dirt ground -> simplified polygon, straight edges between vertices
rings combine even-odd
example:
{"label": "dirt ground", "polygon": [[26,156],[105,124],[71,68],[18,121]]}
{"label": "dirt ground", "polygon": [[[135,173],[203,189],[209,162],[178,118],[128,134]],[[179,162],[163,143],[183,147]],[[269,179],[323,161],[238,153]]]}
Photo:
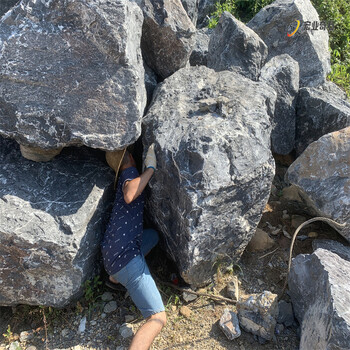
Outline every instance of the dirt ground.
{"label": "dirt ground", "polygon": [[[122,292],[116,292],[97,282],[91,288],[90,300],[83,298],[76,304],[62,310],[21,305],[14,308],[0,306],[0,350],[8,349],[12,350],[59,349],[113,349],[122,350],[128,347],[131,337],[124,338],[121,334],[127,331],[123,324],[128,321],[129,328],[135,332],[144,322],[128,297]],[[284,157],[275,159],[278,165],[270,199],[266,207],[259,227],[269,233],[275,242],[273,247],[265,251],[253,252],[245,251],[239,263],[231,268],[221,266],[211,284],[200,292],[203,292],[226,296],[226,284],[236,275],[240,282],[240,293],[246,294],[260,292],[267,290],[280,295],[286,276],[291,238],[286,237],[286,231],[292,237],[294,230],[292,216],[297,214],[305,219],[311,218],[303,204],[284,198],[282,190],[287,186],[284,181],[284,175],[288,166],[292,160]],[[242,335],[233,341],[228,340],[219,327],[219,320],[225,308],[235,310],[235,304],[214,301],[205,297],[199,297],[194,301],[186,303],[182,298],[182,294],[168,286],[158,283],[167,311],[168,321],[165,328],[154,342],[151,349],[155,350],[178,349],[227,349],[248,350],[263,349],[267,350],[278,349],[294,350],[299,348],[299,326],[297,322],[275,334],[275,340],[260,344],[255,336],[242,330]],[[314,237],[335,239],[343,242],[343,240],[334,230],[324,223],[314,223],[304,228],[300,235],[307,238],[303,241],[297,240],[294,249],[294,255],[312,252],[311,244]],[[164,263],[154,269],[155,256],[159,259],[160,251],[156,251],[148,257],[152,272],[160,280],[169,280],[170,273],[176,270],[163,254]],[[106,301],[102,301],[101,296],[108,291],[118,307],[112,312],[105,312]],[[179,311],[184,304],[190,309],[190,314],[184,316]],[[79,327],[84,316],[87,319],[84,332],[79,332]],[[282,298],[289,302],[288,292]]]}

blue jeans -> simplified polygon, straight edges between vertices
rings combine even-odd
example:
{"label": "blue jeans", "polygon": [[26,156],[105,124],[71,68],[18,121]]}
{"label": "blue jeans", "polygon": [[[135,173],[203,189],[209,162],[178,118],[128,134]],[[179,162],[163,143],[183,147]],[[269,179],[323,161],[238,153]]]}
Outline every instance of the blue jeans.
{"label": "blue jeans", "polygon": [[112,277],[126,287],[133,301],[144,317],[145,318],[165,310],[160,294],[154,281],[151,275],[144,257],[158,242],[159,238],[157,232],[152,229],[148,229],[143,232],[142,244],[141,247],[142,254],[135,257],[123,268],[115,274]]}

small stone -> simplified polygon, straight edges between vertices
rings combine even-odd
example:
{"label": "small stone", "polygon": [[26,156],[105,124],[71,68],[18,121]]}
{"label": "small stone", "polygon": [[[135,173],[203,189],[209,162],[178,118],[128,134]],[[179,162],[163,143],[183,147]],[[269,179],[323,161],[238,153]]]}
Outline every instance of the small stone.
{"label": "small stone", "polygon": [[9,350],[20,350],[22,349],[19,342],[17,341],[13,342],[12,342],[9,347]]}
{"label": "small stone", "polygon": [[245,348],[243,344],[240,345],[240,350],[245,350]]}
{"label": "small stone", "polygon": [[318,237],[318,233],[313,231],[311,232],[309,232],[308,235],[309,238],[317,238]]}
{"label": "small stone", "polygon": [[123,323],[119,329],[119,332],[122,337],[125,338],[125,339],[133,336],[133,330],[131,325],[126,323]]}
{"label": "small stone", "polygon": [[22,331],[20,334],[20,342],[25,342],[30,340],[33,339],[34,336],[32,332],[28,331]]}
{"label": "small stone", "polygon": [[182,306],[180,309],[180,314],[185,317],[188,318],[191,316],[192,311],[186,306]]}
{"label": "small stone", "polygon": [[105,305],[104,310],[104,312],[107,314],[113,312],[117,309],[117,305],[116,300],[115,302],[114,300],[109,302]]}
{"label": "small stone", "polygon": [[228,310],[230,309],[225,309],[223,314],[220,319],[219,325],[222,330],[226,336],[229,340],[232,340],[239,337],[241,335],[241,331],[239,325],[237,314],[235,312]]}
{"label": "small stone", "polygon": [[70,330],[66,328],[61,331],[61,336],[63,337],[67,337],[69,335],[70,331]]}
{"label": "small stone", "polygon": [[237,277],[238,276],[233,276],[232,280],[228,282],[227,286],[226,287],[226,293],[228,297],[234,300],[238,300],[239,298],[239,283]]}
{"label": "small stone", "polygon": [[271,234],[275,236],[279,234],[281,230],[281,227],[280,227],[276,229],[271,232]]}
{"label": "small stone", "polygon": [[78,333],[84,333],[86,328],[86,317],[83,317],[80,322],[78,330]]}
{"label": "small stone", "polygon": [[243,329],[267,340],[271,340],[274,336],[274,332],[276,324],[276,318],[278,314],[278,303],[277,294],[274,294],[269,291],[265,291],[259,294],[253,294],[242,297],[240,299],[237,303],[237,309],[240,325]]}
{"label": "small stone", "polygon": [[125,323],[128,323],[133,321],[134,319],[135,321],[135,316],[133,315],[127,314],[126,316],[125,314],[124,320],[125,318]]}
{"label": "small stone", "polygon": [[260,286],[264,284],[264,282],[262,280],[258,279],[257,281],[259,285]]}
{"label": "small stone", "polygon": [[193,301],[197,299],[197,295],[190,293],[191,289],[188,289],[188,291],[184,291],[182,294],[182,296],[185,302],[189,302]]}
{"label": "small stone", "polygon": [[98,323],[94,320],[92,320],[90,323],[90,325],[94,326]]}
{"label": "small stone", "polygon": [[275,243],[273,239],[269,237],[269,235],[264,231],[258,228],[257,227],[255,234],[251,240],[250,241],[246,249],[251,252],[260,251],[266,250],[272,247]]}
{"label": "small stone", "polygon": [[124,350],[126,349],[122,346],[119,346],[115,349],[118,350]]}
{"label": "small stone", "polygon": [[295,201],[302,202],[302,200],[299,194],[298,190],[295,186],[291,185],[292,186],[287,187],[282,190],[282,196],[286,199],[291,201]]}
{"label": "small stone", "polygon": [[292,227],[296,229],[297,228],[306,221],[306,218],[304,216],[296,215],[292,215],[292,218],[291,223]]}
{"label": "small stone", "polygon": [[282,217],[282,219],[287,220],[291,219],[290,218],[290,215],[288,214],[283,214]]}
{"label": "small stone", "polygon": [[292,239],[292,236],[287,232],[285,228],[283,228],[283,234],[286,238],[291,239]]}
{"label": "small stone", "polygon": [[102,313],[101,316],[102,319],[105,319],[107,315],[104,313]]}
{"label": "small stone", "polygon": [[171,309],[173,313],[174,312],[177,310],[177,306],[175,305],[171,305]]}
{"label": "small stone", "polygon": [[101,297],[102,301],[107,302],[111,301],[113,300],[113,296],[111,292],[106,292],[104,293],[103,293]]}
{"label": "small stone", "polygon": [[297,238],[298,240],[303,241],[309,238],[307,237],[309,236],[303,235],[298,235]]}
{"label": "small stone", "polygon": [[[33,345],[29,345],[31,346],[26,347],[26,350],[37,350],[37,348]],[[1,346],[0,348],[1,350]]]}

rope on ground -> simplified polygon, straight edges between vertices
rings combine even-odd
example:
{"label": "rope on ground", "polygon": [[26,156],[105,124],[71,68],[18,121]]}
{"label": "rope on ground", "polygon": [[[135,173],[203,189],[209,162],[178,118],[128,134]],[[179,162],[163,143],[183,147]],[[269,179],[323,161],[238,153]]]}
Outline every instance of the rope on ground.
{"label": "rope on ground", "polygon": [[312,222],[319,221],[325,222],[329,224],[334,225],[340,228],[345,227],[345,223],[341,224],[331,219],[323,217],[316,217],[306,221],[300,225],[299,226],[294,233],[292,239],[290,247],[288,265],[287,274],[285,278],[285,282],[280,296],[279,299],[281,299],[284,294],[287,287],[288,281],[288,276],[290,271],[292,258],[293,249],[296,238],[301,229]]}

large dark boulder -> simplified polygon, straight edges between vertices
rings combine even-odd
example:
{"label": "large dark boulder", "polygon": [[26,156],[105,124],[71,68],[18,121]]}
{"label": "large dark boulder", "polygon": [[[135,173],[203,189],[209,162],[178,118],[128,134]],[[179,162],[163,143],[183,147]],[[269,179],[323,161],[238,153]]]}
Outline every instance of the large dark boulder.
{"label": "large dark boulder", "polygon": [[[327,30],[307,30],[305,27],[305,21],[316,22],[320,22],[317,12],[309,0],[276,0],[271,4],[263,8],[248,22],[247,26],[254,30],[258,34],[268,47],[269,52],[268,59],[281,54],[288,54],[299,63],[300,71],[300,86],[317,86],[325,82],[326,76],[330,71],[330,54],[328,44],[329,39]],[[290,37],[286,34],[291,34],[297,25],[296,21],[300,21],[300,26],[296,33]]]}
{"label": "large dark boulder", "polygon": [[344,229],[335,225],[335,229],[349,241],[350,241],[350,167],[350,127],[338,131],[327,134],[322,137],[317,141],[310,144],[302,154],[289,168],[286,175],[286,180],[292,184],[298,189],[299,193],[309,207],[312,214],[318,216],[324,216],[332,219],[341,224],[345,224]]}
{"label": "large dark boulder", "polygon": [[203,66],[182,69],[174,74],[157,87],[151,107],[144,120],[144,133],[143,142],[146,149],[154,141],[158,164],[158,169],[150,183],[151,191],[147,207],[150,216],[164,235],[168,252],[177,264],[185,281],[196,286],[208,282],[212,276],[216,261],[227,258],[237,261],[255,232],[270,193],[271,184],[274,174],[274,163],[270,149],[270,135],[271,129],[270,118],[273,114],[276,95],[273,89],[263,83],[254,82],[240,74],[226,71],[216,72]]}
{"label": "large dark boulder", "polygon": [[137,0],[144,13],[144,21],[142,33],[142,43],[141,41],[142,52],[147,64],[162,78],[166,78],[187,64],[194,44],[195,27],[188,16],[180,0]]}
{"label": "large dark boulder", "polygon": [[301,88],[298,95],[297,104],[296,131],[295,147],[298,155],[300,154],[305,150],[308,145],[317,140],[322,136],[328,133],[342,129],[350,125],[350,103],[333,87],[331,83],[317,88]]}
{"label": "large dark boulder", "polygon": [[66,305],[81,295],[83,291],[83,284],[100,266],[98,262],[100,242],[108,217],[113,187],[114,174],[104,160],[104,153],[101,160],[98,151],[65,148],[62,153],[49,163],[36,163],[22,158],[16,141],[0,138],[0,305],[28,304],[61,307]]}
{"label": "large dark boulder", "polygon": [[268,50],[265,44],[254,31],[238,20],[228,12],[223,12],[218,23],[210,37],[208,49],[208,67],[212,68],[217,71],[228,70],[238,72],[251,79],[258,80],[261,68],[264,64],[268,54]]}
{"label": "large dark boulder", "polygon": [[[319,248],[313,254],[303,255],[299,255],[293,259],[288,281],[289,287],[289,292],[293,305],[294,312],[301,326],[300,350],[319,349],[330,349],[345,350],[349,349],[350,329],[350,317],[349,313],[350,297],[350,262],[341,258],[337,253],[325,249]],[[349,246],[345,249],[350,250]]]}
{"label": "large dark boulder", "polygon": [[70,145],[85,145],[106,150],[116,150],[135,142],[141,132],[141,120],[146,102],[146,93],[144,83],[144,71],[140,45],[143,18],[142,13],[136,4],[125,0],[75,1],[71,0],[39,1],[24,0],[0,21],[0,132],[3,136],[15,138],[20,144],[47,149],[52,149]]}
{"label": "large dark boulder", "polygon": [[272,58],[272,59],[265,64],[261,71],[260,80],[265,82],[269,85],[274,88],[277,93],[277,98],[275,111],[273,119],[273,128],[271,136],[271,144],[273,152],[284,155],[289,154],[294,148],[295,140],[296,118],[296,105],[299,87],[299,64],[287,54],[283,54]]}

